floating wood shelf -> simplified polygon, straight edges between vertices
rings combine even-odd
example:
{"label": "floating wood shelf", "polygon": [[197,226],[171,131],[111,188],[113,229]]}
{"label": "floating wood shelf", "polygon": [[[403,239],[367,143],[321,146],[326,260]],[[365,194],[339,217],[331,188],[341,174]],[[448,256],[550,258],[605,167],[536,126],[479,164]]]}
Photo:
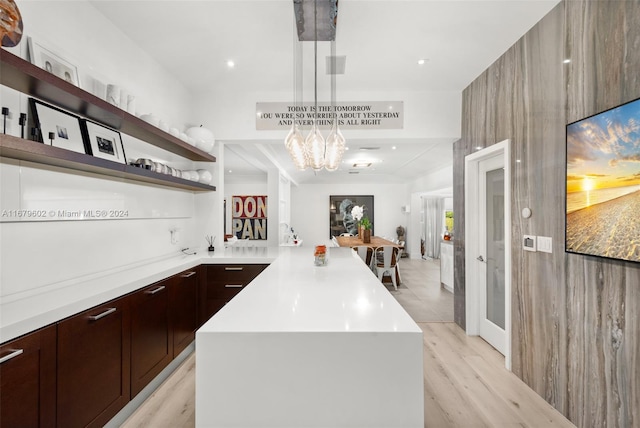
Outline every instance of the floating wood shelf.
{"label": "floating wood shelf", "polygon": [[215,157],[173,136],[127,112],[60,78],[3,49],[0,49],[0,84],[9,87],[18,91],[44,100],[75,113],[118,130],[126,134],[163,149],[194,161],[216,162]]}
{"label": "floating wood shelf", "polygon": [[99,158],[89,155],[75,152],[37,142],[8,135],[0,135],[0,157],[10,158],[65,168],[71,170],[87,172],[113,177],[123,178],[145,183],[148,183],[197,192],[215,191],[216,187],[144,169]]}

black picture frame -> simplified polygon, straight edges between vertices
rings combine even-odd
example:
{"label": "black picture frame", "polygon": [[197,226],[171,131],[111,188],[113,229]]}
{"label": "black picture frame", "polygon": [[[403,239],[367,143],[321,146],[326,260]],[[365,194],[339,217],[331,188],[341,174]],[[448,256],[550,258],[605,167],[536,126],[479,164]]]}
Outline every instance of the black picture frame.
{"label": "black picture frame", "polygon": [[637,142],[640,138],[640,98],[638,98],[573,122],[566,125],[565,240],[565,252],[569,253],[637,263],[640,262],[640,249],[637,244],[640,236],[637,232],[640,222],[636,207],[640,202],[640,170],[638,166]]}
{"label": "black picture frame", "polygon": [[[364,217],[368,217],[372,224],[371,234],[374,235],[374,195],[330,195],[329,200],[329,237],[338,236],[344,233],[350,233],[357,236],[357,222],[350,219],[351,209],[355,206],[364,206]],[[347,214],[347,219],[345,220],[345,214]]]}
{"label": "black picture frame", "polygon": [[[29,98],[29,107],[31,112],[30,119],[30,127],[34,127],[38,129],[38,141],[44,144],[84,154],[90,154],[83,133],[80,117],[48,104],[33,98]],[[49,138],[51,134],[55,138]]]}
{"label": "black picture frame", "polygon": [[126,159],[124,147],[120,132],[93,121],[82,119],[81,122],[83,137],[88,148],[88,153],[95,157],[108,160],[126,165]]}

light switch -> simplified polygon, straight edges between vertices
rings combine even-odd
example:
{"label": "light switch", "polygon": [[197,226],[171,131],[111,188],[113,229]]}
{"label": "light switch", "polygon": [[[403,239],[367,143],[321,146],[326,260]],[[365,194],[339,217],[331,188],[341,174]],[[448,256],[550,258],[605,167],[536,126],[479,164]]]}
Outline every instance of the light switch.
{"label": "light switch", "polygon": [[537,250],[541,252],[552,253],[552,238],[550,237],[538,236],[537,239]]}
{"label": "light switch", "polygon": [[536,252],[536,236],[527,235],[523,235],[523,248],[525,251],[529,251]]}

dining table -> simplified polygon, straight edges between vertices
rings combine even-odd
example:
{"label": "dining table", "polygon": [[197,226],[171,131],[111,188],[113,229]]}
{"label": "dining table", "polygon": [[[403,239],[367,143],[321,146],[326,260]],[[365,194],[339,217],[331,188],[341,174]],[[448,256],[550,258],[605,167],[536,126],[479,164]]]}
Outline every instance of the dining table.
{"label": "dining table", "polygon": [[393,246],[398,248],[402,248],[402,246],[393,242],[382,237],[375,236],[371,236],[370,242],[366,243],[358,236],[338,236],[336,237],[338,244],[343,247],[367,246],[374,249],[383,246],[388,245]]}
{"label": "dining table", "polygon": [[[337,236],[336,239],[340,247],[347,247],[366,246],[371,248],[374,250],[379,247],[384,246],[393,246],[403,250],[403,246],[395,243],[389,240],[382,237],[376,236],[370,236],[370,242],[365,243],[359,236]],[[400,284],[401,280],[400,279],[399,266],[400,265],[396,264],[396,283]]]}

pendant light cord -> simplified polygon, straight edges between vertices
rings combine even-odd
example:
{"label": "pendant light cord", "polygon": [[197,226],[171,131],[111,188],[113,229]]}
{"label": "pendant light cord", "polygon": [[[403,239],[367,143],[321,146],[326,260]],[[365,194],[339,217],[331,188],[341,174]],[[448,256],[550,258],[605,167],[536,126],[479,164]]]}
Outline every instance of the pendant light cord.
{"label": "pendant light cord", "polygon": [[314,29],[315,33],[314,42],[314,100],[315,114],[314,121],[317,128],[317,116],[318,118],[317,111],[317,38],[318,40],[317,31],[317,0],[314,0]]}

